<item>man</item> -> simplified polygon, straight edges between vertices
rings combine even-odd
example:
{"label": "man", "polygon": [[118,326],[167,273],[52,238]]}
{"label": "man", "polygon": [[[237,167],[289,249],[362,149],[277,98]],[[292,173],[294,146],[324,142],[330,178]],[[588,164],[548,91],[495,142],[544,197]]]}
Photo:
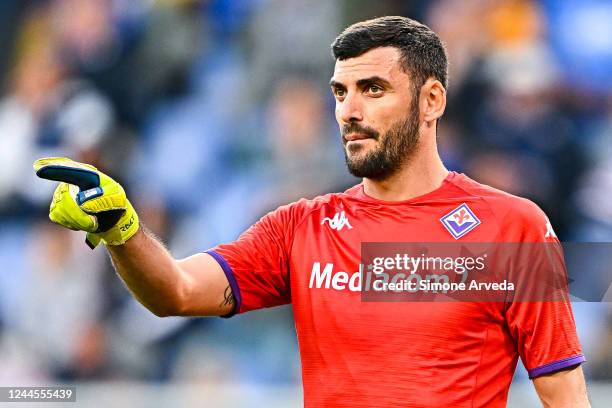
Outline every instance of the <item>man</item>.
{"label": "man", "polygon": [[[341,33],[332,45],[336,63],[331,85],[349,171],[364,182],[344,192],[291,203],[267,214],[234,242],[176,261],[152,235],[138,225],[138,219],[120,186],[96,169],[64,159],[42,159],[35,164],[38,176],[61,181],[51,206],[51,219],[69,228],[88,231],[89,245],[105,242],[118,272],[136,298],[158,316],[230,315],[288,303],[293,305],[302,363],[305,406],[311,407],[436,406],[505,406],[508,390],[519,355],[524,363],[545,406],[589,407],[581,365],[583,359],[569,302],[530,302],[490,303],[456,302],[362,302],[358,286],[345,271],[359,271],[361,242],[557,242],[543,212],[531,202],[479,184],[465,176],[446,170],[436,149],[436,126],[446,104],[447,56],[441,41],[428,27],[404,17],[384,17],[355,24]],[[457,217],[456,224],[445,223],[446,215]]]}

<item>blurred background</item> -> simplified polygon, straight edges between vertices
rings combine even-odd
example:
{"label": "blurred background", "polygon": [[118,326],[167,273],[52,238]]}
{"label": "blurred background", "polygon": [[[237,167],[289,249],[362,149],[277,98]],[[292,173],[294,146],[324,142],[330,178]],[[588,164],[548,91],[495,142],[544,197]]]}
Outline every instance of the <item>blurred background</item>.
{"label": "blurred background", "polygon": [[[96,165],[122,183],[145,224],[163,239],[178,258],[233,239],[268,210],[301,198],[344,189],[359,182],[346,172],[328,84],[334,65],[329,45],[344,27],[362,19],[391,14],[409,16],[429,24],[447,44],[451,60],[448,109],[439,129],[440,150],[447,167],[485,183],[534,200],[546,211],[562,241],[612,242],[612,2],[601,0],[441,0],[437,1],[295,0],[1,0],[0,5],[0,363],[0,385],[77,384],[77,405],[140,406],[301,406],[299,357],[290,307],[259,311],[228,319],[157,318],[133,300],[113,271],[104,249],[88,250],[83,235],[52,225],[46,215],[54,184],[36,179],[30,165],[37,157],[59,155]],[[612,400],[612,303],[575,302],[573,308],[588,363],[584,365],[595,408]],[[532,386],[521,367],[511,389],[510,406],[538,405]]]}

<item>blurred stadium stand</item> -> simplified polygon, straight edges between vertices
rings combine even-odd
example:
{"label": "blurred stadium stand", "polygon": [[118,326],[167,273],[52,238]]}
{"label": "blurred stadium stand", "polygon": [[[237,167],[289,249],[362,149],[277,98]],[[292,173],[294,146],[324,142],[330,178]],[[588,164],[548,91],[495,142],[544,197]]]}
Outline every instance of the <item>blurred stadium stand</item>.
{"label": "blurred stadium stand", "polygon": [[[92,252],[83,244],[84,237],[52,225],[45,217],[54,185],[35,179],[30,164],[39,156],[62,155],[97,165],[123,183],[145,223],[165,241],[178,258],[233,239],[268,210],[301,197],[342,190],[358,182],[346,172],[333,112],[334,101],[326,85],[334,67],[328,46],[343,27],[358,20],[386,14],[407,15],[428,23],[447,43],[451,61],[449,103],[439,131],[440,149],[447,166],[482,182],[534,200],[547,212],[562,241],[612,242],[612,19],[612,3],[602,0],[390,1],[258,0],[3,0],[0,4],[0,280],[0,385],[20,385],[64,382],[81,384],[83,402],[104,398],[105,389],[133,406],[153,406],[166,398],[195,398],[195,405],[210,398],[210,406],[300,406],[299,358],[290,307],[261,311],[229,319],[158,319],[135,302],[117,279],[103,250]],[[583,366],[595,400],[612,401],[612,308],[610,303],[574,303],[575,317],[588,362]],[[523,370],[519,370],[511,392],[511,406],[531,405],[535,396]],[[157,396],[155,404],[142,398]]]}

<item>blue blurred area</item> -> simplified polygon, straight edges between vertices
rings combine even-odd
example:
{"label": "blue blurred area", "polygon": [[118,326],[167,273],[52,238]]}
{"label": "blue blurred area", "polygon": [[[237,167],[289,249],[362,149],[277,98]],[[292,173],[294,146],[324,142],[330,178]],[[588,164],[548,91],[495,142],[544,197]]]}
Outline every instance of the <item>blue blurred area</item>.
{"label": "blue blurred area", "polygon": [[[40,156],[61,155],[94,164],[122,181],[143,220],[179,258],[232,239],[267,211],[296,199],[344,189],[358,182],[346,173],[333,111],[333,100],[326,86],[334,67],[328,46],[343,27],[360,19],[386,14],[408,15],[428,23],[447,43],[451,62],[449,104],[439,131],[440,150],[448,166],[484,183],[533,199],[546,211],[562,240],[612,241],[612,64],[611,5],[604,1],[523,1],[467,2],[455,0],[399,2],[272,0],[133,0],[67,0],[31,1],[5,0],[0,5],[0,265],[0,355],[3,383],[33,383],[40,381],[125,380],[215,382],[236,381],[272,384],[300,382],[299,359],[290,308],[256,312],[230,319],[158,319],[133,300],[116,277],[103,250],[91,252],[83,243],[84,237],[46,222],[47,209],[54,185],[34,178],[30,164]],[[577,324],[589,363],[584,366],[589,379],[612,381],[612,311],[608,304],[576,304]]]}
{"label": "blue blurred area", "polygon": [[609,93],[612,88],[612,23],[612,4],[605,0],[571,0],[567,1],[553,0],[546,0],[544,4],[550,23],[549,33],[551,46],[557,55],[560,67],[566,81],[577,87],[584,87],[588,92],[599,93]]}

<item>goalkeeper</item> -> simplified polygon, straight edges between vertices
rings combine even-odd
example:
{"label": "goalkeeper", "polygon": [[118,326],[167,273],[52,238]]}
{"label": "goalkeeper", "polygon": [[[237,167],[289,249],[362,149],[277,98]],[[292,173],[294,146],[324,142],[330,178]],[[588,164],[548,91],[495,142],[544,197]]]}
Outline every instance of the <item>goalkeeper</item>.
{"label": "goalkeeper", "polygon": [[[301,357],[305,407],[422,407],[443,406],[504,407],[517,362],[520,356],[545,406],[589,407],[581,365],[585,360],[577,335],[570,302],[362,302],[359,279],[361,242],[505,242],[559,243],[545,214],[532,202],[478,183],[467,176],[447,170],[438,155],[436,129],[446,105],[447,63],[445,48],[436,34],[424,25],[404,17],[385,17],[354,24],[338,36],[332,47],[336,62],[331,85],[348,170],[364,181],[348,190],[282,206],[261,218],[235,241],[180,260],[174,260],[164,247],[139,224],[139,219],[120,185],[93,167],[62,158],[41,159],[34,164],[38,177],[59,181],[51,206],[50,219],[68,228],[86,231],[88,245],[106,244],[118,273],[138,300],[158,316],[230,315],[257,309],[292,303]],[[545,261],[533,266],[546,270]]]}

